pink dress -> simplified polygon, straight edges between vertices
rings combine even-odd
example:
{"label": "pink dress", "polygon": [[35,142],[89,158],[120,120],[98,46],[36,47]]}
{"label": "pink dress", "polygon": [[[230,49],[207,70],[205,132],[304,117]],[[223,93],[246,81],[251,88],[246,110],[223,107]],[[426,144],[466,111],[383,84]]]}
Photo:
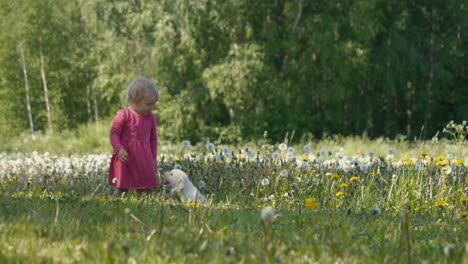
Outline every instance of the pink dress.
{"label": "pink dress", "polygon": [[[113,153],[110,166],[108,180],[109,185],[123,189],[146,189],[159,187],[159,182],[157,178],[155,166],[157,157],[157,142],[156,119],[153,113],[143,116],[136,115],[130,109],[126,108],[117,111],[112,126],[110,133],[110,141],[113,148]],[[116,154],[122,147],[128,152],[128,161],[125,163],[121,163]]]}

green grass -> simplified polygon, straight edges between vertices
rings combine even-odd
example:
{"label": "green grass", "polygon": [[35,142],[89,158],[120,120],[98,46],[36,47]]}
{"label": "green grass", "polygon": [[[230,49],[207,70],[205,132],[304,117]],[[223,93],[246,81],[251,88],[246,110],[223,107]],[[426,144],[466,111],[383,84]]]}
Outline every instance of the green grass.
{"label": "green grass", "polygon": [[[107,126],[99,125],[61,136],[53,135],[38,136],[34,141],[27,137],[21,142],[12,140],[9,150],[17,153],[0,154],[0,263],[468,263],[468,217],[464,216],[468,210],[468,151],[463,140],[413,141],[378,139],[373,140],[363,137],[331,137],[316,141],[302,139],[292,146],[296,147],[295,159],[288,160],[284,151],[278,150],[278,144],[264,140],[230,147],[238,157],[214,159],[221,151],[219,145],[216,153],[207,153],[202,143],[184,150],[179,144],[160,143],[159,174],[180,165],[195,185],[204,180],[206,187],[202,190],[208,199],[208,204],[181,203],[169,197],[169,191],[159,189],[145,197],[132,192],[124,198],[115,198],[106,183],[109,147],[107,141]],[[369,165],[368,172],[357,166],[346,169],[340,164],[339,155]],[[278,214],[271,223],[261,220],[260,211],[267,207],[273,207]],[[317,204],[314,208],[308,208],[305,201],[312,197]],[[244,147],[255,149],[257,156],[249,157]],[[306,143],[313,149],[309,154],[301,150]],[[318,157],[319,150],[327,150],[328,158]],[[389,147],[397,152],[393,158],[387,156]],[[366,154],[372,150],[377,155],[371,158]],[[281,158],[274,158],[273,152],[280,152]],[[91,156],[86,153],[108,153]],[[88,133],[89,129],[94,129],[96,133]],[[422,151],[429,155],[424,157]]]}

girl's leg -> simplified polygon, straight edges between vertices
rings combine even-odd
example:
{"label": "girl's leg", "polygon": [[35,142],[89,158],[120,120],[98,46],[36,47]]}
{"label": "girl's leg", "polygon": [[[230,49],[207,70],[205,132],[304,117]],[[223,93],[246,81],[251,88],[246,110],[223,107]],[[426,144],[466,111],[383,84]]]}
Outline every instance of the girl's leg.
{"label": "girl's leg", "polygon": [[114,191],[114,196],[119,197],[119,198],[125,195],[128,191],[128,189],[126,189],[116,188],[115,193]]}

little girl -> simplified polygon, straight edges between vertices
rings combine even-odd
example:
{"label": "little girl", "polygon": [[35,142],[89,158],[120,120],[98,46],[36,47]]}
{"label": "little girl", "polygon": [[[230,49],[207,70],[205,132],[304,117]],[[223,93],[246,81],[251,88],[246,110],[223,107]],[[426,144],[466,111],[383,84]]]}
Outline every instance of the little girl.
{"label": "little girl", "polygon": [[129,107],[124,109],[118,110],[113,121],[110,133],[110,140],[113,150],[108,179],[109,185],[116,187],[115,195],[120,197],[131,188],[141,192],[148,191],[149,189],[159,187],[159,182],[156,176],[156,172],[155,168],[157,156],[157,140],[156,119],[152,111],[159,98],[159,92],[153,82],[147,79],[139,78],[129,83],[127,96]]}

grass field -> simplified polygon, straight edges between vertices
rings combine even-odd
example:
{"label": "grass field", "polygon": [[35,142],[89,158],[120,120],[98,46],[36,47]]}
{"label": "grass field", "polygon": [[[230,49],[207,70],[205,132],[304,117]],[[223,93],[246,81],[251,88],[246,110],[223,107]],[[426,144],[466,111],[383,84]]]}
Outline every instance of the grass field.
{"label": "grass field", "polygon": [[467,226],[468,198],[468,152],[464,141],[448,140],[408,142],[397,140],[371,140],[364,138],[338,138],[292,145],[255,142],[241,147],[205,145],[161,147],[158,169],[160,173],[175,168],[183,168],[208,199],[207,204],[182,203],[171,197],[169,190],[157,189],[148,196],[130,192],[125,198],[115,198],[106,183],[109,154],[76,154],[32,152],[0,154],[0,263],[468,263],[468,230]]}

